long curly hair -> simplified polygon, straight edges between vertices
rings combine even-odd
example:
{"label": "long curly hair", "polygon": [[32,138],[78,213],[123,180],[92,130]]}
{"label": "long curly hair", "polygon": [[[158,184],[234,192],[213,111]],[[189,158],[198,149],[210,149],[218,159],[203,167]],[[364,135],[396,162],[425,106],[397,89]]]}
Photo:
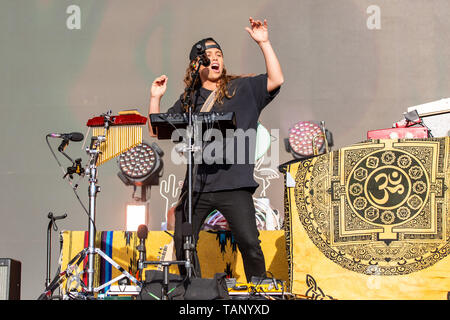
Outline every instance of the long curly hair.
{"label": "long curly hair", "polygon": [[[224,98],[231,99],[235,94],[235,89],[231,94],[229,91],[229,85],[230,81],[238,78],[245,77],[244,75],[228,75],[225,67],[224,67],[221,75],[218,81],[218,88],[216,98],[216,103],[223,104]],[[193,79],[192,75],[195,69],[193,64],[191,62],[186,70],[186,72],[183,81],[186,88],[192,85]],[[193,89],[197,90],[202,86],[201,82],[200,77],[197,77],[196,82]],[[183,99],[186,99],[186,91],[183,95]]]}

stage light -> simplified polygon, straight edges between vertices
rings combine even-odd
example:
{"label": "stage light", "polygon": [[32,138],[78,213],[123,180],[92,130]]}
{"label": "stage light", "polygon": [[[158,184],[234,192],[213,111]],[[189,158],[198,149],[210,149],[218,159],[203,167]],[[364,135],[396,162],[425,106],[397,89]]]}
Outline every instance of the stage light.
{"label": "stage light", "polygon": [[163,154],[162,150],[154,142],[151,146],[144,142],[143,143],[124,152],[118,157],[118,163],[121,175],[125,177],[129,185],[135,185],[139,186],[147,184],[151,177],[162,168],[162,164],[161,157]]}
{"label": "stage light", "polygon": [[303,159],[322,154],[329,151],[329,147],[333,146],[332,136],[331,132],[326,129],[325,128],[323,120],[320,124],[312,121],[300,121],[290,128],[289,133],[289,138],[284,139],[286,150],[292,154],[297,159]]}
{"label": "stage light", "polygon": [[138,227],[138,226],[142,224],[147,225],[148,221],[148,203],[128,203],[126,206],[126,230],[129,231],[137,231]]}
{"label": "stage light", "polygon": [[155,142],[151,145],[144,142],[143,143],[124,152],[119,156],[117,162],[120,170],[118,176],[126,186],[142,187],[142,195],[140,199],[134,199],[139,200],[146,201],[146,187],[150,185],[158,185],[161,175],[163,166],[162,157],[164,153]]}

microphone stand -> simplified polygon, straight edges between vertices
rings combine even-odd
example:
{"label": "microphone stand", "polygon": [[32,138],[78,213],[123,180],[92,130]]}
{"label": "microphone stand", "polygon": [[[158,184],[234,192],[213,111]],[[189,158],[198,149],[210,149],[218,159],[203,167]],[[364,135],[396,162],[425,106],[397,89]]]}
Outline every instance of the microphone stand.
{"label": "microphone stand", "polygon": [[68,145],[69,143],[69,139],[66,138],[65,137],[58,148],[58,151],[62,154],[73,164],[75,164],[75,163],[72,158],[65,153],[65,149]]}
{"label": "microphone stand", "polygon": [[51,234],[52,226],[55,231],[59,230],[58,229],[56,225],[56,220],[65,219],[67,216],[66,212],[64,215],[60,216],[54,216],[52,212],[48,212],[48,217],[50,220],[47,229],[47,270],[45,284],[45,288],[46,288],[50,285],[51,281],[50,277],[51,271],[51,252],[52,236]]}
{"label": "microphone stand", "polygon": [[138,273],[139,275],[138,280],[142,280],[142,276],[144,268],[148,265],[160,265],[163,269],[163,281],[161,285],[161,300],[169,300],[169,267],[174,264],[181,265],[186,265],[186,261],[146,261],[146,249],[145,242],[147,238],[148,234],[148,228],[144,225],[139,225],[137,232],[137,236],[139,239],[139,245],[136,247],[139,253],[138,268]]}
{"label": "microphone stand", "polygon": [[81,158],[77,158],[75,161],[65,153],[63,149],[61,151],[61,148],[58,148],[59,152],[63,154],[72,164],[72,166],[71,167],[67,167],[67,170],[64,176],[63,177],[64,180],[68,174],[70,178],[73,179],[73,174],[84,175],[85,171],[81,163],[82,159]]}
{"label": "microphone stand", "polygon": [[[100,149],[100,145],[106,142],[106,134],[110,126],[111,118],[111,110],[104,115],[103,113],[105,134],[91,137],[91,143],[89,147],[86,147],[86,153],[90,156],[89,163],[89,167],[86,172],[89,177],[89,185],[88,189],[89,205],[88,245],[76,255],[68,265],[66,271],[59,273],[51,283],[46,287],[46,291],[39,296],[38,300],[42,300],[52,296],[54,289],[61,284],[65,277],[72,274],[73,270],[87,257],[87,285],[83,285],[83,291],[79,297],[85,296],[86,299],[95,298],[95,294],[99,292],[113,283],[126,277],[141,288],[142,286],[141,282],[134,277],[121,266],[100,249],[95,247],[95,237],[96,229],[95,225],[97,192],[100,192],[100,187],[97,183],[97,178],[98,172],[97,161],[101,153]],[[119,271],[121,275],[97,287],[94,287],[95,263],[95,255],[98,255],[109,263]],[[63,151],[69,142],[69,139],[64,139],[58,149],[62,154],[72,162],[73,166],[69,167],[65,176],[70,175],[73,173],[84,174],[85,170],[81,166],[81,158],[74,161]],[[51,217],[49,213],[50,222],[49,229],[56,219],[60,219],[60,217]],[[77,259],[78,260],[75,266],[71,263]],[[45,283],[48,284],[48,276]]]}
{"label": "microphone stand", "polygon": [[192,278],[192,261],[193,257],[192,254],[195,249],[195,245],[193,239],[192,219],[193,209],[193,170],[194,154],[197,150],[195,141],[196,133],[196,129],[198,129],[198,125],[193,125],[193,107],[192,94],[194,91],[194,87],[199,75],[199,71],[200,67],[203,63],[202,59],[199,59],[197,68],[192,73],[193,80],[190,86],[185,89],[186,95],[182,102],[185,110],[188,109],[188,119],[187,134],[188,144],[183,151],[188,153],[188,213],[187,222],[183,223],[182,232],[184,239],[183,249],[185,254],[186,266],[186,270],[188,279]]}

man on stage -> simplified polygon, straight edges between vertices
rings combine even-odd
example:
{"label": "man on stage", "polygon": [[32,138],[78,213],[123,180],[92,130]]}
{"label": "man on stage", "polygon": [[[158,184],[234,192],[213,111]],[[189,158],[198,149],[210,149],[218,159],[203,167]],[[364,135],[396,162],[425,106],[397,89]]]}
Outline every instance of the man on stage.
{"label": "man on stage", "polygon": [[[209,66],[200,66],[199,73],[192,97],[194,107],[193,112],[235,112],[236,128],[243,132],[252,132],[255,136],[259,116],[264,107],[269,104],[278,93],[284,79],[280,64],[269,40],[267,20],[263,22],[250,18],[250,27],[245,28],[251,37],[260,47],[266,66],[266,73],[254,76],[236,76],[228,75],[224,63],[224,52],[218,43],[212,38],[203,39],[194,44],[189,56],[189,63],[184,80],[187,88],[192,85],[192,75],[198,66],[199,60],[204,58],[198,54],[204,53],[210,61]],[[260,244],[255,215],[255,209],[252,196],[258,186],[253,177],[255,150],[239,150],[234,151],[232,158],[226,156],[224,161],[217,161],[211,164],[209,161],[196,165],[193,187],[192,231],[195,245],[205,218],[215,209],[221,212],[226,219],[242,255],[247,282],[251,282],[251,276],[266,277],[266,269],[264,257]],[[181,200],[175,211],[175,247],[177,260],[184,260],[182,225],[187,221],[187,209],[186,192],[182,192]],[[152,82],[149,114],[160,113],[160,101],[166,90],[168,77],[163,74]],[[172,113],[186,112],[183,103],[186,98],[186,91],[167,112]],[[196,276],[201,276],[197,257],[194,253],[193,263]],[[237,137],[233,136],[226,144],[236,146]],[[245,162],[237,160],[245,152]],[[154,135],[149,121],[150,135]],[[184,190],[188,187],[185,179]],[[183,267],[179,272],[184,273]]]}

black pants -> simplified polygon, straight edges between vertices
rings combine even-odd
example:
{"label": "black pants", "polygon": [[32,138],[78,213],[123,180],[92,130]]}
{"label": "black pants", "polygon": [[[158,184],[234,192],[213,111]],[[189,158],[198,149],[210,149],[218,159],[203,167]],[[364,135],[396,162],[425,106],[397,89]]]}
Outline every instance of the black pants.
{"label": "black pants", "polygon": [[[235,240],[241,253],[247,281],[250,282],[252,276],[264,277],[266,272],[264,256],[260,245],[259,232],[256,225],[255,210],[251,189],[235,189],[235,190],[211,192],[194,193],[193,202],[192,228],[195,247],[198,241],[199,233],[206,218],[215,208],[224,216],[228,223]],[[187,200],[185,198],[175,210],[175,233],[174,240],[177,260],[185,260],[183,246],[183,223],[187,221],[187,213],[184,209],[185,207],[187,211]],[[196,276],[201,277],[201,273],[198,258],[194,249],[193,263]],[[180,273],[185,274],[185,268],[180,266]]]}

